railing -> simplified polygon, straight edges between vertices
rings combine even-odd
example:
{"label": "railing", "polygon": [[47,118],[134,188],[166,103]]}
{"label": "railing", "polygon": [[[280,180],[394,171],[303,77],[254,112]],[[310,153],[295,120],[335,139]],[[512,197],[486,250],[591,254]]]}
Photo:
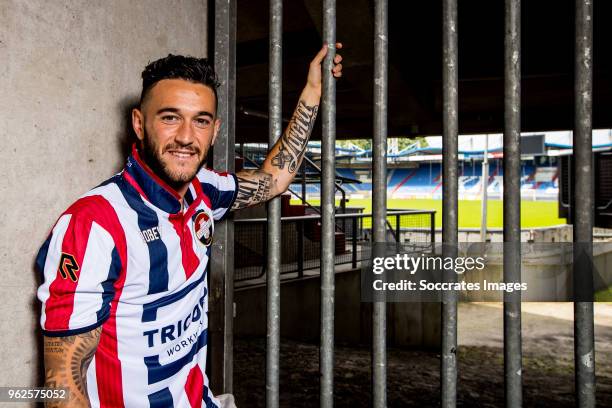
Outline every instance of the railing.
{"label": "railing", "polygon": [[[320,267],[321,234],[320,230],[321,214],[281,218],[282,241],[281,256],[281,274],[293,274],[297,277],[303,277],[305,271],[317,271]],[[261,279],[266,273],[267,246],[266,248],[267,226],[266,218],[235,220],[234,242],[235,254],[234,260],[235,270],[235,282]],[[353,213],[353,214],[336,214],[335,239],[335,265],[349,265],[355,269],[366,254],[362,250],[362,246],[371,242],[372,234],[372,214]],[[425,210],[394,210],[387,212],[387,228],[388,242],[435,242],[435,211]]]}

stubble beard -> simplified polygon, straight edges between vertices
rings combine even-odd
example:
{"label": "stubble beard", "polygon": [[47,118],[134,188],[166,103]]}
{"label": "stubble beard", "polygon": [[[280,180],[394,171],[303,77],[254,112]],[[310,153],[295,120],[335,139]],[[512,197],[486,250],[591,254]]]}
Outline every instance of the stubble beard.
{"label": "stubble beard", "polygon": [[[170,169],[159,152],[159,150],[148,135],[145,129],[143,129],[142,158],[152,171],[174,190],[178,190],[186,184],[190,183],[195,177],[197,173],[202,167],[206,159],[206,154],[204,157],[192,172],[181,171],[177,172]],[[196,151],[196,155],[201,152]]]}

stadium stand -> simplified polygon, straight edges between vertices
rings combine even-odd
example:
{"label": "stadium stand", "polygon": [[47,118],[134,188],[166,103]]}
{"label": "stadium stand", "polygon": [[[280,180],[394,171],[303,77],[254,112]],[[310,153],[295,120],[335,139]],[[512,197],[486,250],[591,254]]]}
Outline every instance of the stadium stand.
{"label": "stadium stand", "polygon": [[[405,168],[397,167],[388,169],[387,181],[387,193],[389,199],[414,198],[426,198],[437,199],[442,197],[442,169],[440,163],[419,163],[417,167]],[[556,199],[558,192],[558,171],[556,166],[547,165],[537,165],[529,161],[524,161],[521,168],[521,191],[526,199]],[[461,199],[479,199],[482,192],[482,163],[465,161],[459,169],[459,193]],[[347,196],[355,198],[369,197],[372,189],[371,178],[371,173],[361,168],[357,169],[345,167],[341,167],[336,169],[339,176],[361,180],[361,184],[342,183],[342,188],[346,191]],[[490,197],[494,199],[500,199],[503,193],[503,165],[500,161],[490,163],[487,190]],[[321,193],[320,184],[316,183],[309,183],[306,187],[307,197],[318,197]],[[295,191],[301,192],[301,184],[294,184],[290,187]]]}
{"label": "stadium stand", "polygon": [[[442,193],[441,189],[442,181],[442,169],[440,163],[419,163],[417,167],[405,168],[398,167],[388,169],[387,182],[388,198],[440,198]],[[539,199],[554,199],[558,193],[558,175],[557,167],[548,165],[541,166],[528,162],[524,162],[521,169],[521,190],[528,198]],[[464,199],[478,199],[482,191],[482,165],[479,161],[472,163],[466,160],[460,168],[459,187],[460,197]],[[503,164],[499,161],[490,163],[487,187],[488,194],[493,198],[501,198],[503,191]],[[363,168],[359,168],[362,184],[354,184],[346,183],[342,185],[348,195],[356,195],[366,197],[371,194],[371,174],[363,175]],[[336,169],[339,175],[356,179],[360,179],[353,169],[345,167]],[[307,195],[320,195],[320,189],[317,184],[309,184],[307,188]],[[299,185],[293,185],[296,189],[300,189]]]}

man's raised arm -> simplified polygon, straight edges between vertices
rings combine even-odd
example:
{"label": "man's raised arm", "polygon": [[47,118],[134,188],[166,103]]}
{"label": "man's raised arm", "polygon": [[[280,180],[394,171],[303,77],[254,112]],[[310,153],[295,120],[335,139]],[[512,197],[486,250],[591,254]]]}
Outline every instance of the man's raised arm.
{"label": "man's raised arm", "polygon": [[52,388],[66,388],[68,399],[61,402],[51,402],[46,404],[47,408],[54,407],[90,407],[87,391],[86,375],[88,367],[95,353],[100,339],[101,326],[91,331],[77,335],[61,337],[44,337],[45,386]]}
{"label": "man's raised arm", "polygon": [[[301,164],[317,115],[321,97],[322,84],[321,65],[329,47],[325,44],[310,64],[307,83],[300,96],[298,104],[285,131],[269,152],[261,168],[257,170],[244,170],[237,173],[238,185],[238,192],[232,210],[236,210],[255,205],[268,200],[286,191],[293,180]],[[337,78],[342,75],[342,58],[339,54],[334,57],[333,75]],[[341,44],[337,43],[336,48],[342,48]]]}

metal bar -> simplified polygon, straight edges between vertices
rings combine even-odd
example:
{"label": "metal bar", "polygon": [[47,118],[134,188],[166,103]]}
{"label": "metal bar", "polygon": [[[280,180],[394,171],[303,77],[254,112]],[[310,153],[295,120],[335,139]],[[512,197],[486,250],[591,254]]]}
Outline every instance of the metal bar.
{"label": "metal bar", "polygon": [[301,196],[294,191],[290,188],[288,188],[287,191],[288,191],[302,201],[307,207],[320,214],[320,210],[313,206],[305,200],[305,195]]}
{"label": "metal bar", "polygon": [[[336,188],[341,192],[340,209],[342,214],[346,214],[346,193],[344,189],[339,185],[337,183]],[[346,231],[346,226],[345,219],[342,219],[342,227],[339,226],[343,232]],[[335,196],[334,197],[334,202],[335,200]],[[335,195],[335,191],[334,194]]]}
{"label": "metal bar", "polygon": [[297,259],[298,277],[303,277],[304,265],[304,221],[298,221],[297,224],[298,243],[297,248]]}
{"label": "metal bar", "polygon": [[[290,188],[287,188],[287,192],[288,191],[299,199],[306,205],[310,208],[319,213],[320,213],[320,211],[307,202],[305,198],[305,193],[301,196]],[[259,168],[259,166],[256,162],[249,158],[241,154],[241,156],[244,160],[258,168]]]}
{"label": "metal bar", "polygon": [[[590,262],[592,261],[593,205],[592,120],[592,52],[593,8],[592,0],[576,0],[575,43],[575,102],[574,147],[575,163],[574,167],[575,181],[574,243],[579,245],[580,250],[574,250],[574,280],[580,282],[581,287],[592,287],[592,269],[577,262],[581,252],[585,252]],[[594,407],[596,403],[595,398],[595,356],[593,302],[579,301],[574,303],[575,376],[577,407]],[[574,284],[575,289],[580,285]]]}
{"label": "metal bar", "polygon": [[[403,215],[407,215],[430,214],[435,215],[435,211],[429,210],[397,210],[393,211],[388,211],[386,215],[388,216]],[[280,217],[282,221],[312,220],[321,220],[322,216],[319,214],[314,214],[312,215],[284,217]],[[335,214],[336,219],[358,218],[360,219],[373,217],[371,213],[349,213],[345,214]],[[236,223],[242,223],[263,222],[267,221],[267,218],[254,218],[250,219],[238,219],[233,222]]]}
{"label": "metal bar", "polygon": [[[250,116],[267,120],[269,120],[269,116],[268,113],[260,111],[250,109],[246,108],[243,106],[239,106],[238,110],[242,114],[246,116]],[[288,123],[290,122],[290,118],[284,117],[282,119],[283,123]]]}
{"label": "metal bar", "polygon": [[266,259],[265,257],[266,262],[263,263],[262,267],[262,271],[260,275],[261,276],[262,276],[266,273],[267,265],[267,255],[268,251],[267,249],[269,244],[268,243],[267,237],[268,225],[268,219],[266,218],[267,219],[262,219],[263,224],[262,233],[261,239],[263,243],[262,254],[266,254]]}
{"label": "metal bar", "polygon": [[[210,295],[209,326],[210,340],[211,386],[215,393],[231,393],[233,386],[233,296],[234,274],[234,229],[232,220],[225,220],[215,225],[215,237],[212,248],[209,291]],[[236,0],[215,0],[214,66],[220,83],[218,91],[218,116],[223,124],[220,130],[213,151],[213,167],[233,172],[235,165],[234,153],[235,147],[235,95],[236,91],[235,70],[236,22]]]}
{"label": "metal bar", "polygon": [[352,267],[354,270],[357,266],[357,217],[353,217],[355,218],[352,218]]}
{"label": "metal bar", "polygon": [[[487,226],[487,216],[488,194],[488,181],[489,177],[488,166],[488,142],[489,136],[487,133],[485,136],[485,144],[484,155],[482,165],[481,198],[481,234],[481,242],[486,242]],[[463,161],[461,166],[463,167]],[[463,175],[463,168],[462,172]]]}
{"label": "metal bar", "polygon": [[302,168],[302,178],[301,187],[302,203],[305,204],[306,202],[306,165],[303,161],[301,168]]}
{"label": "metal bar", "polygon": [[430,214],[430,241],[432,244],[432,251],[433,249],[433,244],[435,244],[436,240],[435,212],[432,211]]}
{"label": "metal bar", "polygon": [[[521,273],[520,243],[521,239],[520,185],[521,173],[520,141],[521,119],[521,33],[520,29],[521,19],[521,7],[520,0],[505,0],[505,93],[503,151],[504,156],[503,201],[504,229],[503,233],[505,245],[503,264],[504,282],[521,282]],[[521,321],[521,291],[504,292],[504,344],[505,398],[506,407],[522,407],[522,354]]]}
{"label": "metal bar", "polygon": [[[458,91],[458,59],[457,36],[457,0],[443,0],[443,76],[443,209],[443,227],[442,236],[444,256],[455,256],[457,252],[456,247],[458,240]],[[457,294],[451,291],[443,291],[442,316],[441,388],[441,407],[456,407],[457,381]],[[451,281],[456,279],[454,272],[450,271],[445,278]]]}
{"label": "metal bar", "polygon": [[[266,408],[279,408],[279,361],[280,339],[280,280],[281,258],[281,206],[280,197],[276,197],[267,203],[268,218],[267,251],[267,271],[266,275],[267,285],[267,333],[266,366]],[[282,0],[270,0],[269,7],[269,135],[269,148],[271,149],[280,137],[282,130],[282,29],[283,5]]]}
{"label": "metal bar", "polygon": [[322,160],[321,233],[321,321],[320,368],[320,407],[325,408],[333,407],[334,334],[335,250],[335,149],[336,127],[336,92],[335,81],[332,74],[333,62],[335,55],[336,31],[336,0],[323,0],[323,40],[328,46],[328,52],[323,62],[322,71],[323,88],[322,97]]}
{"label": "metal bar", "polygon": [[[359,184],[363,184],[360,180],[342,176],[337,174],[335,176],[337,181],[338,180],[344,183],[347,182]],[[304,162],[306,163],[314,169],[320,174],[322,173],[322,170],[316,165],[317,164],[305,155],[303,158]],[[342,189],[341,185],[337,183],[336,182],[336,186],[340,189]]]}
{"label": "metal bar", "polygon": [[341,196],[340,205],[341,213],[346,213],[346,191],[339,185],[337,187],[339,191],[340,189]]}
{"label": "metal bar", "polygon": [[[388,226],[389,230],[389,231],[393,237],[394,240],[397,241],[397,235],[394,228],[391,224],[386,218],[385,220],[385,225]],[[385,231],[386,233],[386,230]]]}
{"label": "metal bar", "polygon": [[[375,0],[374,33],[374,103],[373,156],[372,160],[373,174],[372,210],[373,214],[372,220],[373,238],[374,243],[384,243],[386,239],[386,216],[387,193],[386,179],[388,91],[388,0]],[[373,407],[382,408],[387,406],[386,377],[387,362],[386,355],[386,302],[373,303],[372,328],[373,343],[372,348],[372,369]]]}
{"label": "metal bar", "polygon": [[398,215],[396,215],[396,238],[395,236],[397,244],[398,243],[401,241],[400,230],[401,230],[400,225],[400,216]]}

